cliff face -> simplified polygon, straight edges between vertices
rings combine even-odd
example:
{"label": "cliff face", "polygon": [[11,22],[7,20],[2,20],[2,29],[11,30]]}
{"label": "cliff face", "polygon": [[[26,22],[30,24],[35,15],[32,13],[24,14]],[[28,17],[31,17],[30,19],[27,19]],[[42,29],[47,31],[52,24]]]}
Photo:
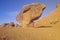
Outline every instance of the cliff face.
{"label": "cliff face", "polygon": [[[10,27],[0,27],[0,40],[60,40],[60,3],[59,1],[55,9],[51,12],[50,13],[49,15],[43,18],[34,24],[35,27],[33,28],[22,28],[18,26],[17,28],[17,26],[15,27],[16,26],[12,27],[14,24],[15,23],[8,24],[4,24],[4,26],[10,25]],[[13,24],[13,25],[12,26],[12,24]],[[0,24],[0,26],[1,26],[1,25]]]}

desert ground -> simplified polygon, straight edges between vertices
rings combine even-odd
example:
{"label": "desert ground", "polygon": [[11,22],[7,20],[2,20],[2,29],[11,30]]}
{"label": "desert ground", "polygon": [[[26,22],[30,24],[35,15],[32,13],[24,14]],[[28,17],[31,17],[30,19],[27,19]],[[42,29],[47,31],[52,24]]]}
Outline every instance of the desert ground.
{"label": "desert ground", "polygon": [[60,40],[60,3],[58,3],[55,9],[51,12],[50,13],[50,14],[45,17],[41,19],[33,25],[35,25],[35,27],[33,28],[23,28],[19,26],[17,27],[10,27],[12,26],[8,27],[0,27],[0,40]]}

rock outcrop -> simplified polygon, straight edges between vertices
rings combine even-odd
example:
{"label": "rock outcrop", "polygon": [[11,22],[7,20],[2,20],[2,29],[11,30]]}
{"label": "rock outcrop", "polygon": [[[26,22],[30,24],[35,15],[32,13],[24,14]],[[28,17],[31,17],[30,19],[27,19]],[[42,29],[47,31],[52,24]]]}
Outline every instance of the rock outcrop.
{"label": "rock outcrop", "polygon": [[37,20],[42,14],[43,10],[45,9],[45,5],[44,4],[36,3],[31,3],[33,4],[28,4],[24,6],[23,7],[19,14],[18,14],[16,18],[19,23],[21,23],[22,27],[34,27],[34,22],[33,21]]}
{"label": "rock outcrop", "polygon": [[15,27],[15,26],[14,22],[11,22],[10,21],[9,26],[14,27]]}
{"label": "rock outcrop", "polygon": [[60,0],[57,4],[56,8],[60,8]]}
{"label": "rock outcrop", "polygon": [[[7,24],[3,24],[4,26],[3,27],[0,27],[0,40],[60,40],[60,2],[59,1],[55,9],[49,15],[36,22],[35,23],[34,25],[36,28],[21,28],[18,26],[18,27],[4,27],[7,26]],[[19,20],[21,20],[21,19],[17,19],[19,22],[20,23],[20,21]],[[10,24],[12,26],[11,24],[13,24],[14,25],[14,23],[10,23],[8,25]],[[21,18],[18,16],[18,18]],[[26,12],[25,10],[24,12]],[[34,15],[36,14],[34,13]],[[19,14],[19,15],[21,15]],[[27,12],[28,13],[28,12]],[[25,15],[25,14],[24,14]],[[25,18],[26,18],[26,17]],[[31,24],[30,25],[31,25]],[[1,26],[1,25],[0,25]]]}
{"label": "rock outcrop", "polygon": [[35,22],[35,27],[48,26],[49,28],[49,26],[53,27],[57,26],[55,27],[60,26],[59,24],[60,22],[60,2],[58,2],[56,7],[53,11],[49,13],[50,14],[45,17],[41,19],[37,22]]}
{"label": "rock outcrop", "polygon": [[7,27],[9,23],[4,23],[0,25],[0,27]]}
{"label": "rock outcrop", "polygon": [[9,23],[4,23],[0,25],[0,27],[9,27],[7,28],[12,27],[22,27],[18,24],[13,23],[15,22],[11,22]]}

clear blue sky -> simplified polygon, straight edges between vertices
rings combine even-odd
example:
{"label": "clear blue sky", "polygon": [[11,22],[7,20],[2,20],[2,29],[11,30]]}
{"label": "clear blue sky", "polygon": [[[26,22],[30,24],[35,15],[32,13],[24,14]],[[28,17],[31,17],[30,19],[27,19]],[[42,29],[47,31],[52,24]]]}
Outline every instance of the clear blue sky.
{"label": "clear blue sky", "polygon": [[23,6],[23,5],[28,4],[35,2],[37,2],[42,3],[46,5],[46,8],[43,13],[42,17],[47,16],[45,15],[49,15],[47,14],[52,11],[56,6],[56,3],[59,1],[57,0],[0,0],[0,24],[5,23],[13,22],[17,23],[16,18],[16,16],[20,10]]}

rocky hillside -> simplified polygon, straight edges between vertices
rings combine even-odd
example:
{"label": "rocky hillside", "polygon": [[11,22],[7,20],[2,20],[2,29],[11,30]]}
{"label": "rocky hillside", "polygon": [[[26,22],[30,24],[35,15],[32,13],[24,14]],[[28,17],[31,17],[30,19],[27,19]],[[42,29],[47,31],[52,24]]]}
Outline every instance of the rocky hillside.
{"label": "rocky hillside", "polygon": [[60,25],[60,2],[58,2],[56,7],[53,11],[49,13],[50,14],[45,17],[41,19],[37,22],[35,24],[36,27],[47,26],[47,27],[51,26],[52,27],[60,27],[59,23]]}

